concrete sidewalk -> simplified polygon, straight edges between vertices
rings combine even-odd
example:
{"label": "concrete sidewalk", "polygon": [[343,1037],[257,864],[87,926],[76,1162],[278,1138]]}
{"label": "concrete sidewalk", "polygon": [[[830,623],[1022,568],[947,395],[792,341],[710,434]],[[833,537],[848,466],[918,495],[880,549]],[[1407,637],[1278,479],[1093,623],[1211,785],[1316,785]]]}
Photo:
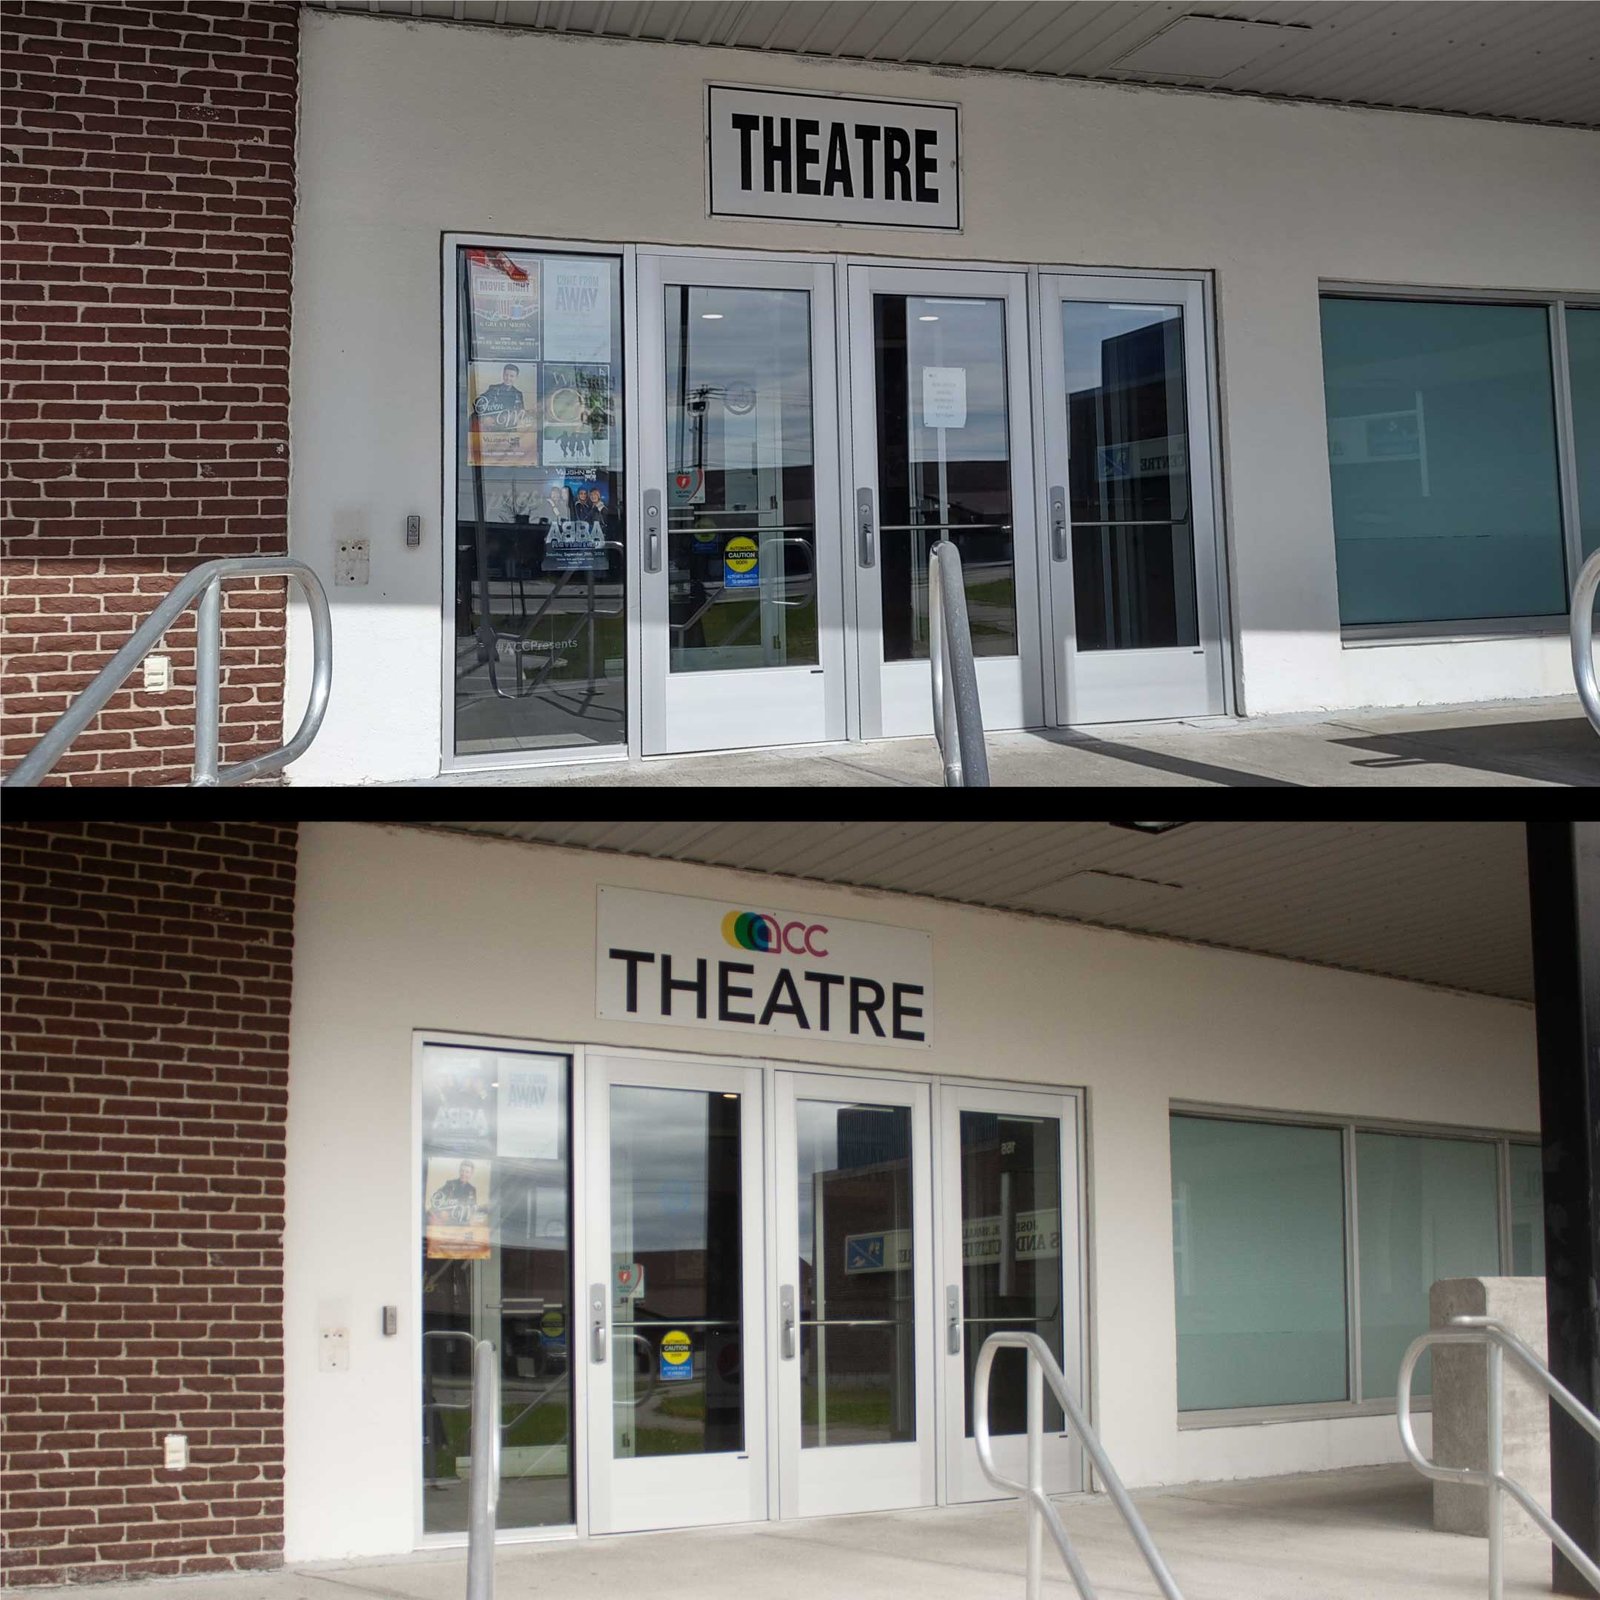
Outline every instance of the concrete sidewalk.
{"label": "concrete sidewalk", "polygon": [[[1573,696],[1413,710],[1352,711],[1326,717],[1296,716],[1101,725],[1089,730],[990,733],[988,743],[992,782],[997,786],[1105,787],[1592,786],[1600,783],[1600,742]],[[940,786],[940,766],[932,738],[912,738],[560,768],[446,775],[421,786],[903,787]]]}
{"label": "concrete sidewalk", "polygon": [[[758,1600],[1023,1600],[1023,1512],[1008,1503],[500,1547],[496,1570],[497,1600]],[[1487,1593],[1485,1540],[1431,1531],[1431,1486],[1408,1467],[1400,1466],[1142,1492],[1134,1497],[1187,1600],[1475,1600]],[[94,1587],[94,1600],[244,1600],[459,1600],[465,1593],[465,1554],[453,1550],[376,1563],[325,1565],[269,1573]],[[1100,1496],[1062,1500],[1062,1517],[1102,1600],[1159,1600],[1159,1593],[1107,1499]],[[1549,1593],[1550,1548],[1542,1541],[1507,1540],[1505,1594],[1518,1600]],[[1064,1600],[1076,1593],[1047,1538],[1045,1593]]]}

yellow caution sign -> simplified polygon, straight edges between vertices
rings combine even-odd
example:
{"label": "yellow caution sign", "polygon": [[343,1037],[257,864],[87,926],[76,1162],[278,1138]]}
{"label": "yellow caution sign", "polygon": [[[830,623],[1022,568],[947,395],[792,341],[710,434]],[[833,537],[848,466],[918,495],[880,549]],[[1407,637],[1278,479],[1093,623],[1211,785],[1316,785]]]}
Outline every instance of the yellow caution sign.
{"label": "yellow caution sign", "polygon": [[681,1330],[669,1330],[663,1334],[659,1350],[659,1378],[663,1381],[682,1381],[693,1377],[692,1348],[688,1333]]}
{"label": "yellow caution sign", "polygon": [[759,570],[759,549],[755,539],[741,535],[729,539],[724,549],[724,588],[758,588],[760,583]]}

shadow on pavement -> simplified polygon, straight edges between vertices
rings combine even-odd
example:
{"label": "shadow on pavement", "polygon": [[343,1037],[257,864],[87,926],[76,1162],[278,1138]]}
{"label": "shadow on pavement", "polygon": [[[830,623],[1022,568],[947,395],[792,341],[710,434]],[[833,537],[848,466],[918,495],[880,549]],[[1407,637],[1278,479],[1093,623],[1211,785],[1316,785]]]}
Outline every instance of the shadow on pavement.
{"label": "shadow on pavement", "polygon": [[[1302,787],[1307,785],[1242,770],[1074,733],[1050,731],[1039,736],[1049,742],[1183,777],[1225,786]],[[1004,778],[996,775],[996,783],[1004,783]]]}
{"label": "shadow on pavement", "polygon": [[1354,760],[1351,765],[1371,770],[1399,770],[1420,765],[1441,764],[1574,786],[1600,786],[1600,740],[1584,717],[1459,726],[1412,732],[1380,734],[1330,741],[1348,749],[1373,752],[1368,758]]}

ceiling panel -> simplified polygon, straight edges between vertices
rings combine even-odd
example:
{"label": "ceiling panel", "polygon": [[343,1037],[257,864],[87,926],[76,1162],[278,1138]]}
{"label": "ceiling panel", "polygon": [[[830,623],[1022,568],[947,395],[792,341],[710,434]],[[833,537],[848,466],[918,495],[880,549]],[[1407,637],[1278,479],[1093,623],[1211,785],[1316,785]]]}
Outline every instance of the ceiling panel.
{"label": "ceiling panel", "polygon": [[904,893],[1053,917],[1532,1002],[1532,972],[1523,830],[1517,823],[1191,823],[1154,837],[1101,823],[819,823],[699,821],[618,823],[576,822],[424,824],[533,843],[609,851]]}
{"label": "ceiling panel", "polygon": [[[868,60],[1201,87],[1224,92],[1600,127],[1600,0],[1251,0],[1219,6],[1199,0],[1065,0],[1055,4],[1030,0],[672,0],[626,3],[565,0],[304,0],[323,8],[481,23],[529,29]],[[1280,24],[1282,41],[1220,80],[1186,76],[1181,68],[1154,78],[1117,65],[1121,57],[1190,13]]]}

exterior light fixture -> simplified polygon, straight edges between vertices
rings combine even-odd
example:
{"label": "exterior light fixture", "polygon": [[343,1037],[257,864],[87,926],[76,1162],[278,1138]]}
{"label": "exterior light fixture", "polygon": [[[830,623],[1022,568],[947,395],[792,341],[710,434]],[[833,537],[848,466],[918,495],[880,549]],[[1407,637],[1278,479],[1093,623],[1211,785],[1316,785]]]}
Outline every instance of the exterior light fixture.
{"label": "exterior light fixture", "polygon": [[701,313],[701,320],[722,320],[724,314],[716,312]]}
{"label": "exterior light fixture", "polygon": [[1154,835],[1162,834],[1186,826],[1186,822],[1139,822],[1125,821],[1109,823],[1114,827]]}

